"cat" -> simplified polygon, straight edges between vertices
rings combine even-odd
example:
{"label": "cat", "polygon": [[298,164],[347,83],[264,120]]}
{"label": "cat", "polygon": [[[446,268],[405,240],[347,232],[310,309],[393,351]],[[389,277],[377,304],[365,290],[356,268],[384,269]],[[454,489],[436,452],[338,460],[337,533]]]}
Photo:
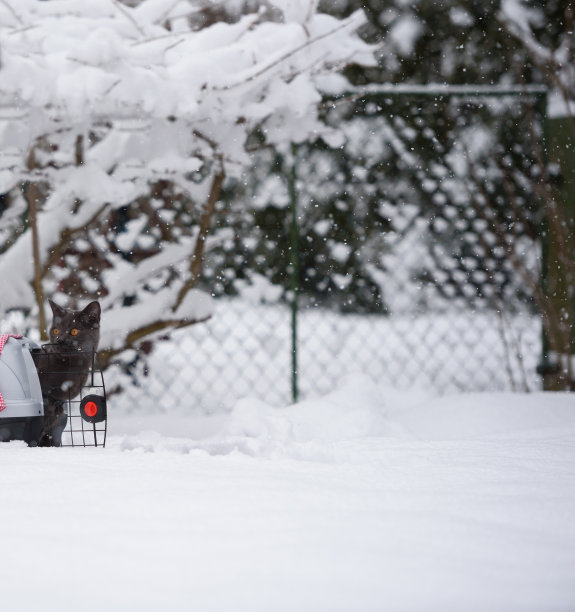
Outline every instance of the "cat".
{"label": "cat", "polygon": [[78,395],[85,384],[92,367],[93,355],[97,348],[100,334],[101,307],[97,301],[92,302],[81,311],[76,311],[64,308],[49,300],[49,304],[52,310],[53,318],[49,334],[50,342],[35,352],[33,356],[38,373],[43,396],[44,412],[44,422],[39,446],[60,446],[62,433],[67,424],[67,416],[64,408],[65,402],[73,399]]}

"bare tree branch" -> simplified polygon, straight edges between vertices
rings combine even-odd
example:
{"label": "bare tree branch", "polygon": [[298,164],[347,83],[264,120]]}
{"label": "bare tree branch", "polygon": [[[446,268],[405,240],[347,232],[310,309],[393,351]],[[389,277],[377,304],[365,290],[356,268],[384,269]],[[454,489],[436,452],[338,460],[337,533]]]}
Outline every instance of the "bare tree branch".
{"label": "bare tree branch", "polygon": [[[46,317],[44,307],[44,296],[42,283],[43,275],[41,264],[37,216],[38,191],[35,182],[30,182],[27,189],[28,213],[28,218],[31,229],[33,265],[34,270],[32,284],[38,308],[38,321],[42,341],[47,339],[46,330],[47,332]],[[35,148],[31,147],[28,158],[28,167],[31,171],[36,167]]]}
{"label": "bare tree branch", "polygon": [[219,168],[214,176],[209,196],[201,216],[199,226],[199,232],[192,257],[191,256],[189,271],[190,275],[178,294],[176,301],[172,308],[175,313],[182,303],[186,295],[196,284],[201,274],[203,263],[203,257],[205,244],[209,231],[216,204],[219,198],[225,175],[224,169],[220,159],[219,164]]}

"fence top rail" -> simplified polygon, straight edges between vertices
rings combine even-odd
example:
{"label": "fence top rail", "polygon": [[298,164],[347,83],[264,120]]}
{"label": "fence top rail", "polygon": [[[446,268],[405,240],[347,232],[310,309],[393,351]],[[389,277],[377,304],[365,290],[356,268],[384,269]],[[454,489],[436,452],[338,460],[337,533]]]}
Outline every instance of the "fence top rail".
{"label": "fence top rail", "polygon": [[512,86],[490,85],[451,85],[437,84],[415,85],[388,85],[373,85],[354,88],[339,96],[333,96],[334,100],[349,97],[358,98],[376,96],[401,97],[406,96],[415,96],[436,98],[449,97],[504,97],[508,96],[545,97],[549,91],[546,86],[533,84]]}

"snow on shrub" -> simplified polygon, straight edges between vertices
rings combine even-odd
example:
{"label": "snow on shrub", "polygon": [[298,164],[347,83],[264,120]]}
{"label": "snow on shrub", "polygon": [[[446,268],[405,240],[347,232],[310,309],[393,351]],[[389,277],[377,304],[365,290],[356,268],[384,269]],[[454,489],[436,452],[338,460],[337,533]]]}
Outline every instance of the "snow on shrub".
{"label": "snow on shrub", "polygon": [[[212,309],[205,296],[193,290],[199,274],[204,252],[218,236],[208,236],[211,218],[225,176],[240,177],[253,162],[249,151],[256,145],[280,147],[320,137],[333,143],[340,136],[321,122],[316,108],[321,98],[317,79],[350,63],[374,64],[372,49],[355,34],[365,19],[360,11],[343,20],[317,12],[316,0],[277,0],[260,4],[257,11],[197,28],[193,3],[145,0],[133,8],[112,0],[71,1],[7,0],[0,2],[0,193],[6,194],[2,218],[0,274],[5,282],[0,297],[0,314],[15,309],[42,315],[45,296],[100,297],[110,330],[103,343],[115,353],[151,334],[208,317]],[[23,226],[20,214],[29,207],[28,223]]]}

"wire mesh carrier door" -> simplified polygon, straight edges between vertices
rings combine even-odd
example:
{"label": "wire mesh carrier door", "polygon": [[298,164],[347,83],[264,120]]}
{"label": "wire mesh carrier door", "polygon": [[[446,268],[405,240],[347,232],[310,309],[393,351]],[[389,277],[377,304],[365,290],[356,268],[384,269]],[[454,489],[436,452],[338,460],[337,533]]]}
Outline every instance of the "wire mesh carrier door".
{"label": "wire mesh carrier door", "polygon": [[59,446],[105,447],[107,432],[107,401],[104,380],[97,353],[81,351],[59,350],[58,345],[43,345],[42,349],[34,352],[34,358],[40,379],[44,398],[45,422],[50,419],[55,423],[51,427],[52,445]]}

